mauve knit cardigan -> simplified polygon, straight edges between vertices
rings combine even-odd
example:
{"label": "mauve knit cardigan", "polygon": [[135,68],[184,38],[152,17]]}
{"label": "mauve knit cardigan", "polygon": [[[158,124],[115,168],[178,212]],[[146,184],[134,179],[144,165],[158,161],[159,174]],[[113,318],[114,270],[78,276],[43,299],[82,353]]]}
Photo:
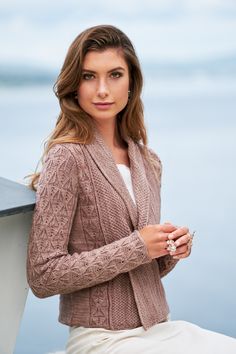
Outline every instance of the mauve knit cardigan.
{"label": "mauve knit cardigan", "polygon": [[160,223],[160,190],[162,165],[157,155],[149,149],[151,155],[156,161],[156,174],[141,153],[141,145],[134,142],[131,138],[127,138],[129,160],[136,205],[130,195],[110,151],[99,132],[95,130],[95,137],[92,143],[87,145],[72,143],[56,144],[49,150],[42,169],[36,194],[36,203],[29,240],[27,262],[27,274],[28,282],[34,294],[41,298],[60,294],[60,308],[59,321],[70,326],[99,327],[115,330],[126,329],[142,326],[146,329],[166,319],[169,310],[161,280],[177,263],[169,255],[152,260],[148,254],[146,246],[138,231],[146,225]]}

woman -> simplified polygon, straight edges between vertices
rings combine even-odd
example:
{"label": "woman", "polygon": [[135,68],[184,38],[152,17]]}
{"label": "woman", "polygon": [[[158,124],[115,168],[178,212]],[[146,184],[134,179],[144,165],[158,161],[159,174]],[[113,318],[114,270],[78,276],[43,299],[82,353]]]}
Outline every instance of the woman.
{"label": "woman", "polygon": [[180,259],[188,257],[191,251],[192,236],[187,227],[178,227],[170,223],[160,224],[160,194],[162,165],[158,157],[148,146],[141,99],[142,77],[139,63],[132,44],[125,34],[113,26],[103,25],[87,29],[76,38],[70,47],[54,90],[60,102],[61,111],[55,128],[46,146],[42,172],[33,176],[30,187],[37,189],[36,202],[28,249],[27,273],[29,285],[36,296],[45,297],[60,294],[60,322],[71,327],[66,354],[105,353],[200,353],[236,353],[236,339],[207,331],[185,321],[168,321],[169,310],[161,280],[166,274],[172,270]]}

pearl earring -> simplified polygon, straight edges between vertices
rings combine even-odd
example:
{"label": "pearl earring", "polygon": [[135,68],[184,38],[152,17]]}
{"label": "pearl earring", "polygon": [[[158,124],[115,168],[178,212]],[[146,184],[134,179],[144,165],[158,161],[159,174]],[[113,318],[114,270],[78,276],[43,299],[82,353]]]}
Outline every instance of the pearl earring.
{"label": "pearl earring", "polygon": [[128,98],[130,98],[130,95],[131,91],[129,89],[128,91]]}

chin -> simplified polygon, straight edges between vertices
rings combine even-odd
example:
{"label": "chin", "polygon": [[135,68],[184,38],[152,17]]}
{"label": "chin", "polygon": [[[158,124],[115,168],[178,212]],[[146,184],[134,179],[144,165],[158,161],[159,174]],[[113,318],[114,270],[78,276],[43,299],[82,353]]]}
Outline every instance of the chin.
{"label": "chin", "polygon": [[119,112],[99,112],[101,113],[95,112],[97,113],[92,112],[88,114],[94,119],[97,120],[111,120],[118,115]]}
{"label": "chin", "polygon": [[104,116],[91,116],[92,118],[93,119],[98,122],[112,121],[112,120],[116,119],[116,116],[108,116],[102,115]]}

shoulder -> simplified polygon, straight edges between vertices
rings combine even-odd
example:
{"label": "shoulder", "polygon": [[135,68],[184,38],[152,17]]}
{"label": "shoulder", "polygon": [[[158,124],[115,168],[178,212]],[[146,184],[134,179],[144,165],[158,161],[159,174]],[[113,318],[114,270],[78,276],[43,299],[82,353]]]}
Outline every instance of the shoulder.
{"label": "shoulder", "polygon": [[147,146],[139,145],[143,158],[144,163],[146,167],[147,171],[151,171],[153,172],[155,177],[159,182],[160,184],[162,173],[162,163],[160,158],[158,154],[151,148]]}
{"label": "shoulder", "polygon": [[68,143],[57,143],[52,146],[45,155],[42,168],[39,179],[38,186],[38,191],[42,191],[45,186],[53,185],[57,189],[64,190],[68,190],[72,193],[77,193],[78,181],[78,165],[75,152],[77,151],[76,144]]}
{"label": "shoulder", "polygon": [[148,147],[147,148],[147,149],[151,158],[153,158],[157,163],[162,164],[161,160],[159,156],[160,155],[156,153],[152,148]]}
{"label": "shoulder", "polygon": [[78,157],[82,154],[79,147],[74,143],[57,143],[51,146],[44,156],[42,163],[42,172],[43,174],[47,173],[48,175],[56,173],[62,175],[78,175],[79,164],[80,158]]}
{"label": "shoulder", "polygon": [[161,160],[159,156],[153,149],[148,146],[145,146],[141,144],[138,144],[140,150],[145,160],[148,160],[148,162],[156,162],[156,164],[161,166],[162,164]]}
{"label": "shoulder", "polygon": [[71,143],[56,143],[49,149],[45,157],[45,161],[43,162],[47,163],[49,161],[66,161],[69,163],[77,163],[77,161],[82,155],[82,153],[81,144]]}
{"label": "shoulder", "polygon": [[149,154],[149,160],[151,164],[153,169],[154,169],[154,173],[158,180],[161,180],[162,172],[162,164],[161,160],[159,156],[152,148],[148,147],[147,149]]}

